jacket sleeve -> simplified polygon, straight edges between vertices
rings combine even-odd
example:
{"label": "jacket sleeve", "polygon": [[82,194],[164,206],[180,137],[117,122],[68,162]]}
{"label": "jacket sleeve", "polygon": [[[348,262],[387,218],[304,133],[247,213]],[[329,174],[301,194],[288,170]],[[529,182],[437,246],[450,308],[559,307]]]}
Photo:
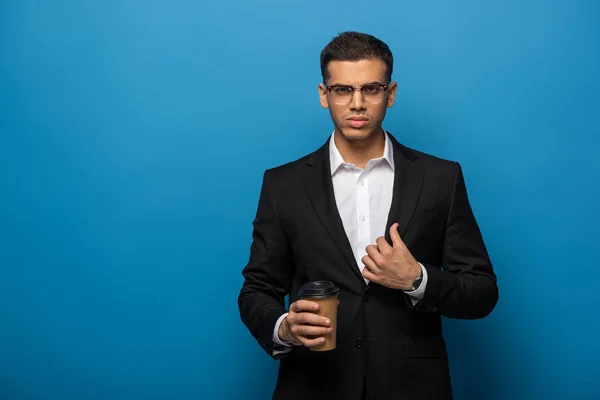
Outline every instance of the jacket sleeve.
{"label": "jacket sleeve", "polygon": [[481,233],[471,208],[461,167],[458,163],[454,163],[455,168],[449,208],[447,214],[447,219],[442,258],[442,268],[425,264],[428,276],[428,281],[423,299],[414,307],[419,310],[431,312],[438,312],[449,318],[472,319],[482,318],[488,315],[494,308],[498,300],[498,290],[496,277]]}
{"label": "jacket sleeve", "polygon": [[256,214],[253,224],[253,229],[249,260],[242,272],[244,282],[238,297],[238,305],[241,319],[252,335],[266,352],[272,357],[277,358],[285,357],[285,353],[274,354],[273,330],[279,317],[286,312],[284,298],[290,291],[294,267],[291,247],[288,240],[284,234],[273,195],[274,183],[270,171],[266,171],[263,177],[263,181]]}

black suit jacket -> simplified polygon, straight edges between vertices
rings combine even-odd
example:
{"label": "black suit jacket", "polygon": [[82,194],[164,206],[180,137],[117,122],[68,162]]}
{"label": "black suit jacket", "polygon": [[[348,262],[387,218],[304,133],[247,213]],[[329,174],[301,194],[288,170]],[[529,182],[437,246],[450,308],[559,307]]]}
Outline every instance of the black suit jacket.
{"label": "black suit jacket", "polygon": [[276,321],[286,311],[284,297],[289,294],[289,303],[299,300],[297,293],[303,284],[315,280],[330,280],[340,287],[338,318],[337,349],[329,352],[313,352],[303,347],[296,347],[289,353],[275,358],[281,358],[274,399],[328,399],[359,400],[365,381],[371,400],[410,399],[451,399],[452,395],[445,341],[442,336],[441,317],[472,319],[484,317],[492,311],[498,299],[496,278],[479,229],[471,209],[460,165],[407,148],[390,136],[393,146],[395,169],[393,196],[385,234],[390,244],[389,227],[398,221],[400,235],[415,259],[426,267],[428,280],[423,299],[415,307],[403,291],[390,289],[374,283],[366,284],[356,263],[336,206],[330,170],[328,141],[317,151],[301,159],[265,172],[254,227],[249,261],[243,271],[245,280],[238,299],[241,319],[268,354],[273,357],[273,332]]}

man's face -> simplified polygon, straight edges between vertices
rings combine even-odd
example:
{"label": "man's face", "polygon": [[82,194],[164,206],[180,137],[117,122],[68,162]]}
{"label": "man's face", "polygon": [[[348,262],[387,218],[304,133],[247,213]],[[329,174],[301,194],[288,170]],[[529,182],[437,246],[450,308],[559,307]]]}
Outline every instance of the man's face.
{"label": "man's face", "polygon": [[[338,94],[330,93],[324,84],[319,84],[320,102],[323,108],[329,108],[331,116],[337,132],[343,135],[346,140],[353,141],[363,140],[371,137],[381,131],[381,125],[387,109],[394,104],[397,84],[392,82],[382,96],[370,97],[378,90],[374,87],[362,93],[357,89],[350,97],[346,95],[340,96],[339,93],[344,93],[344,89],[338,90]],[[374,84],[388,84],[386,77],[386,64],[381,60],[377,58],[357,61],[333,61],[328,64],[329,79],[325,82],[328,86],[343,85],[359,87]],[[340,98],[348,98],[348,102],[344,104],[336,104],[342,102]],[[371,103],[381,101],[377,104]]]}

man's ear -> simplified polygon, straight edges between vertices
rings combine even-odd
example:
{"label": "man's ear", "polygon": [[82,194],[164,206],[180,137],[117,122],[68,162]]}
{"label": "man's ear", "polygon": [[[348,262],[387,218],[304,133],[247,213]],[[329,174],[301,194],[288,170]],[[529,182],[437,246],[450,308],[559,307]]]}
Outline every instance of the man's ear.
{"label": "man's ear", "polygon": [[395,102],[397,87],[397,83],[395,82],[391,82],[388,87],[388,93],[386,106],[387,108],[391,108]]}
{"label": "man's ear", "polygon": [[324,108],[329,108],[328,99],[328,91],[324,84],[322,83],[318,86],[320,105]]}

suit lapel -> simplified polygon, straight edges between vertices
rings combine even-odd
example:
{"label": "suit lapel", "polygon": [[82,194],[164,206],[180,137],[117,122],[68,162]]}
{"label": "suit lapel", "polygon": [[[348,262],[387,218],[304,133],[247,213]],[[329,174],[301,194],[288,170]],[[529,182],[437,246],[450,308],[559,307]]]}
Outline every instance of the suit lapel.
{"label": "suit lapel", "polygon": [[[336,204],[331,176],[329,154],[329,140],[322,147],[307,158],[303,167],[302,182],[313,207],[321,222],[355,274],[364,282],[364,279],[356,262],[340,216]],[[385,239],[391,244],[389,231],[392,224],[399,222],[399,231],[401,238],[405,235],[410,222],[414,214],[422,189],[425,169],[413,162],[416,158],[413,152],[396,141],[394,137],[388,133],[393,147],[395,169],[392,200],[385,231]]]}
{"label": "suit lapel", "polygon": [[414,214],[421,192],[425,172],[424,168],[413,162],[416,158],[414,153],[396,141],[394,137],[388,133],[393,146],[395,170],[392,201],[386,226],[385,237],[389,244],[391,240],[389,232],[391,225],[397,222],[399,223],[399,232],[401,239],[405,235],[410,222]]}
{"label": "suit lapel", "polygon": [[357,265],[336,204],[331,175],[329,156],[329,139],[325,145],[310,156],[306,160],[302,177],[302,182],[315,211],[325,228],[352,269],[359,278],[364,281],[361,273]]}

